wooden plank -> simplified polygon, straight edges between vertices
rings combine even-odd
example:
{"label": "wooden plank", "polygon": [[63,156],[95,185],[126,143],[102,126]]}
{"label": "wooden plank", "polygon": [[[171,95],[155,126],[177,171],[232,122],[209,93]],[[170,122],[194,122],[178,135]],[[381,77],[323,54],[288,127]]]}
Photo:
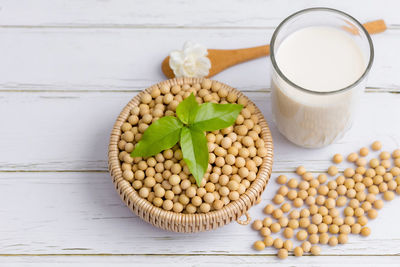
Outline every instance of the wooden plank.
{"label": "wooden plank", "polygon": [[[117,28],[107,29],[88,28],[80,29],[18,29],[0,28],[2,39],[0,43],[0,51],[4,51],[0,65],[0,91],[50,91],[54,90],[67,91],[138,91],[165,79],[160,68],[161,61],[171,50],[180,49],[185,41],[190,40],[200,42],[211,48],[235,48],[257,46],[268,42],[274,30],[270,29],[121,29]],[[373,37],[375,48],[375,61],[368,80],[369,91],[384,92],[389,91],[397,93],[400,89],[400,53],[393,53],[400,45],[400,30],[391,30]],[[236,66],[214,77],[215,79],[227,83],[244,91],[268,91],[270,86],[270,59],[263,58]]]}
{"label": "wooden plank", "polygon": [[161,266],[165,267],[184,266],[225,266],[229,267],[233,265],[238,266],[258,266],[262,264],[264,266],[324,266],[328,267],[343,266],[361,266],[365,267],[386,266],[398,266],[400,260],[398,256],[337,256],[331,256],[317,257],[305,256],[301,258],[291,257],[284,260],[280,260],[273,256],[73,256],[42,256],[38,257],[32,256],[20,256],[16,257],[0,257],[0,265],[9,266],[70,266],[80,266],[84,264],[89,267],[94,266],[94,267],[123,266],[132,266],[133,263],[137,266]]}
{"label": "wooden plank", "polygon": [[[0,123],[5,126],[0,128],[0,145],[2,152],[0,156],[0,171],[47,171],[51,170],[66,171],[88,170],[107,171],[107,154],[109,134],[117,116],[124,106],[135,94],[123,92],[97,93],[70,93],[66,92],[40,93],[4,93],[0,94]],[[325,170],[330,164],[331,155],[339,152],[345,155],[371,143],[375,138],[383,141],[385,148],[391,150],[400,146],[400,117],[395,116],[399,111],[400,94],[385,94],[367,93],[362,97],[358,118],[355,122],[353,127],[343,139],[328,147],[321,149],[303,149],[292,144],[279,134],[275,126],[272,122],[269,93],[246,93],[253,100],[263,113],[270,126],[275,145],[274,172],[293,171],[296,166],[303,165],[312,171]]]}
{"label": "wooden plank", "polygon": [[351,14],[362,21],[383,18],[390,24],[399,25],[400,21],[397,11],[399,7],[397,0],[385,1],[384,5],[380,1],[366,0],[352,1],[351,5],[345,2],[329,0],[318,1],[318,3],[307,1],[271,0],[267,1],[259,0],[248,2],[237,0],[218,0],[208,4],[201,0],[193,1],[164,1],[160,0],[149,2],[145,0],[130,1],[126,0],[100,1],[96,0],[82,1],[43,0],[32,2],[27,0],[21,1],[5,0],[0,3],[1,10],[0,25],[5,26],[68,27],[205,27],[209,28],[218,27],[275,27],[282,19],[299,10],[317,6],[325,6],[340,9]]}
{"label": "wooden plank", "polygon": [[[56,173],[0,173],[0,237],[0,254],[130,254],[197,254],[270,256],[276,253],[275,249],[269,248],[262,252],[256,252],[251,247],[254,241],[261,238],[250,226],[242,226],[235,222],[214,231],[194,234],[181,234],[169,232],[153,227],[132,214],[119,198],[107,173]],[[322,246],[322,255],[396,255],[400,253],[400,229],[395,222],[399,220],[400,216],[397,211],[400,200],[398,196],[394,201],[387,203],[377,219],[369,223],[373,233],[367,238],[350,235],[348,244],[334,247]],[[249,211],[253,218],[263,218],[262,209],[266,203],[270,203],[271,199],[278,187],[273,179],[262,196],[262,203]]]}

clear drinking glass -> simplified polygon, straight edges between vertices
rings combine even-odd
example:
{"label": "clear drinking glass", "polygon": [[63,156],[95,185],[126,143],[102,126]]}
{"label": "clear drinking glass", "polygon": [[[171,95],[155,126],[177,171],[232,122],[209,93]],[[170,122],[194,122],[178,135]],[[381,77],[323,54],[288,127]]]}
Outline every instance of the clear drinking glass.
{"label": "clear drinking glass", "polygon": [[[365,88],[367,75],[372,65],[374,54],[372,41],[368,33],[358,21],[346,13],[331,8],[310,8],[298,12],[288,17],[278,26],[273,35],[270,43],[272,68],[271,75],[272,97],[272,112],[275,123],[280,132],[290,141],[300,146],[310,148],[323,147],[342,137],[352,124],[358,101]],[[329,26],[345,31],[355,40],[361,51],[366,64],[364,73],[352,84],[344,88],[339,88],[333,91],[325,92],[313,91],[299,86],[289,80],[279,68],[276,59],[276,54],[282,41],[290,34],[303,28],[313,26]]]}

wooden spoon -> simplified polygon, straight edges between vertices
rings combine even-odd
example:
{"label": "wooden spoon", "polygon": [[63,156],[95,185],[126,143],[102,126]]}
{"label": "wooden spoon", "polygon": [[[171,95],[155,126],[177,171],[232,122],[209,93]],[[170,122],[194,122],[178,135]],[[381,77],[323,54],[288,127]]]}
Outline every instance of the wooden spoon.
{"label": "wooden spoon", "polygon": [[[248,48],[227,50],[217,49],[208,49],[208,57],[211,62],[211,68],[207,77],[211,77],[228,68],[234,65],[258,58],[269,55],[270,51],[270,45],[264,45],[262,46]],[[386,30],[386,23],[382,20],[377,20],[375,21],[368,22],[363,25],[369,34],[373,34],[382,32]],[[163,72],[167,78],[174,78],[175,76],[173,72],[169,65],[169,56],[163,60],[161,67]],[[343,27],[350,32],[356,34],[357,32],[357,28]]]}

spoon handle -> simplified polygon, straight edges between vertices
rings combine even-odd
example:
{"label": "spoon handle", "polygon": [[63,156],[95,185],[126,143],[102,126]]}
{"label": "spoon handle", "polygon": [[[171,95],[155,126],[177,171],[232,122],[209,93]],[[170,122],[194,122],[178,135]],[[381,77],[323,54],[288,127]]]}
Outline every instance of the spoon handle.
{"label": "spoon handle", "polygon": [[212,69],[211,67],[210,72],[207,78],[213,76],[227,68],[231,67],[231,66],[251,60],[265,56],[269,55],[269,45],[260,46],[248,48],[227,50],[215,49],[208,49],[208,57],[210,58]]}

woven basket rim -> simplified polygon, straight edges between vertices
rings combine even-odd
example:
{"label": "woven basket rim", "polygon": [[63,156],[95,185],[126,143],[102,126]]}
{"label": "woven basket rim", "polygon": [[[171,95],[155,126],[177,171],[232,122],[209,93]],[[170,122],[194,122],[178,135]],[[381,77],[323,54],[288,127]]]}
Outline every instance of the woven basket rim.
{"label": "woven basket rim", "polygon": [[[139,215],[144,211],[149,211],[150,214],[159,216],[159,220],[168,220],[184,226],[191,223],[199,223],[205,220],[211,222],[215,220],[227,219],[225,223],[226,224],[242,216],[250,207],[254,205],[258,198],[264,190],[268,182],[272,170],[273,156],[273,143],[271,133],[267,123],[261,112],[255,104],[246,96],[238,90],[218,81],[212,80],[210,81],[221,83],[221,88],[225,88],[230,92],[234,92],[239,97],[245,97],[247,101],[255,107],[255,113],[258,117],[258,124],[262,129],[260,134],[265,143],[267,150],[267,156],[263,158],[263,162],[258,168],[257,177],[240,197],[238,200],[232,201],[219,210],[213,211],[206,213],[187,214],[168,211],[155,206],[147,200],[142,198],[122,176],[122,171],[120,161],[118,156],[119,154],[118,142],[122,134],[121,127],[128,117],[132,108],[139,105],[141,97],[145,92],[149,93],[152,89],[166,84],[168,86],[201,83],[206,78],[188,78],[177,78],[166,80],[151,86],[139,93],[128,102],[119,115],[113,127],[110,139],[108,155],[109,169],[114,184],[124,203],[134,212]],[[147,218],[140,216],[148,222],[158,227],[168,230],[175,230],[156,225]]]}

